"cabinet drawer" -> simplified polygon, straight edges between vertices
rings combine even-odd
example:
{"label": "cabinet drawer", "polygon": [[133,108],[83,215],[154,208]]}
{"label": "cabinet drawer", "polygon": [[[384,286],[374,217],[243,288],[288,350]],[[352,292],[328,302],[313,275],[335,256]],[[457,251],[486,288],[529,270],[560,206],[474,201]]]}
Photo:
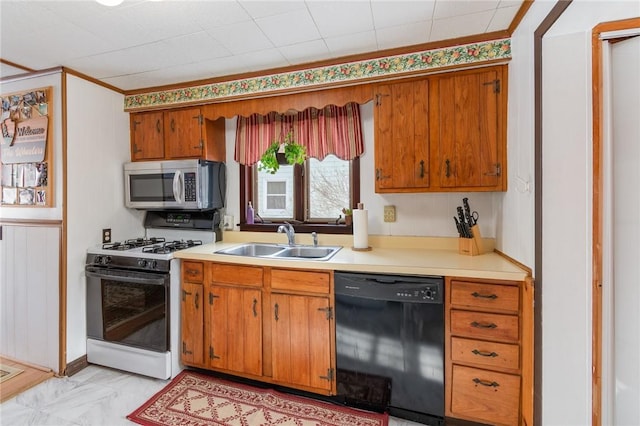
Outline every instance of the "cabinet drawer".
{"label": "cabinet drawer", "polygon": [[204,279],[204,263],[200,262],[183,261],[182,266],[182,277],[183,281],[190,282],[195,282],[202,283]]}
{"label": "cabinet drawer", "polygon": [[271,288],[275,290],[283,290],[308,292],[328,294],[330,289],[330,272],[313,272],[289,270],[273,269],[271,272]]}
{"label": "cabinet drawer", "polygon": [[452,384],[451,407],[452,414],[469,417],[492,424],[507,425],[519,425],[520,377],[513,375],[486,370],[454,365],[453,370]]}
{"label": "cabinet drawer", "polygon": [[262,286],[263,280],[263,267],[244,266],[221,264],[213,263],[211,266],[211,281],[217,283],[253,286]]}
{"label": "cabinet drawer", "polygon": [[483,308],[496,309],[517,312],[519,308],[519,286],[487,284],[459,281],[451,281],[451,304],[455,306],[478,308]]}
{"label": "cabinet drawer", "polygon": [[519,338],[519,321],[518,316],[514,315],[496,314],[477,312],[455,310],[451,310],[451,334],[458,336],[470,337],[477,339],[491,339],[514,342],[517,342]]}
{"label": "cabinet drawer", "polygon": [[453,337],[451,340],[451,358],[454,363],[473,363],[488,367],[497,367],[517,370],[520,366],[519,357],[519,346],[512,344],[498,343],[478,340]]}

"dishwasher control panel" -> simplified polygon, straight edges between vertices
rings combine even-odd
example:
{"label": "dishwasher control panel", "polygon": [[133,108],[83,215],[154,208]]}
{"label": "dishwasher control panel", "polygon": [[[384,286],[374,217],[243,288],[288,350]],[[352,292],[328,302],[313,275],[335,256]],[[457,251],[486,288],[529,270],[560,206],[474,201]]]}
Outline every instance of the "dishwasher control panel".
{"label": "dishwasher control panel", "polygon": [[335,295],[349,296],[374,300],[414,303],[430,303],[443,304],[444,282],[443,277],[423,276],[374,274],[343,272],[336,272],[334,276],[335,290]]}

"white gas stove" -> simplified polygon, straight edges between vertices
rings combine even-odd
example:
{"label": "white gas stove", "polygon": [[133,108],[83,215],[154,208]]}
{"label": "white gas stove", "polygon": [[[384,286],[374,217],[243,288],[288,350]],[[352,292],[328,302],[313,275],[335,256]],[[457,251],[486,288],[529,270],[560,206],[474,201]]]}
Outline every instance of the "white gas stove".
{"label": "white gas stove", "polygon": [[191,247],[216,241],[215,229],[219,222],[214,220],[217,215],[210,213],[181,213],[147,212],[145,226],[147,231],[145,236],[104,244],[90,248],[87,252],[85,271],[87,282],[87,356],[88,362],[163,379],[175,377],[183,368],[180,363],[180,260],[175,257],[175,252]]}

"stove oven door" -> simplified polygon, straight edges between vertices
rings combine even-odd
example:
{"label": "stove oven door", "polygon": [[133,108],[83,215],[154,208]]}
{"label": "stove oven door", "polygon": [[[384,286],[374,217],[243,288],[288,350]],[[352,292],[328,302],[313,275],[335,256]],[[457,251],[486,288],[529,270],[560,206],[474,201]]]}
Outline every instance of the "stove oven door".
{"label": "stove oven door", "polygon": [[95,339],[160,352],[169,351],[169,274],[133,271],[87,266],[85,272],[87,279],[87,337]]}

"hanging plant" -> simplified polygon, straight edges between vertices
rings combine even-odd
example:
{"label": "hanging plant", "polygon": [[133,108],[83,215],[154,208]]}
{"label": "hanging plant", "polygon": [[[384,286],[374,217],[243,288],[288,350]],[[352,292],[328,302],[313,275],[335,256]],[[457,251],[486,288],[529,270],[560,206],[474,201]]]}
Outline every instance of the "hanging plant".
{"label": "hanging plant", "polygon": [[[292,165],[297,164],[303,164],[306,158],[306,151],[305,147],[297,143],[293,139],[293,134],[290,130],[286,135],[283,142],[273,142],[262,155],[258,169],[269,173],[274,174],[278,171],[280,164],[288,164]],[[280,158],[284,153],[284,163]]]}

